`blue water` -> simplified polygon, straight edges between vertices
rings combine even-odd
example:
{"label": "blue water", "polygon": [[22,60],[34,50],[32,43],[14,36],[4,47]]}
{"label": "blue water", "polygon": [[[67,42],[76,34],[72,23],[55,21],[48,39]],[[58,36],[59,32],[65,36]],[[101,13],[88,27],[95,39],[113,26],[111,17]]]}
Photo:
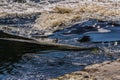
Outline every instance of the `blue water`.
{"label": "blue water", "polygon": [[[5,47],[1,46],[0,49],[4,49],[6,50],[2,50],[0,53],[4,53],[6,55],[0,57],[0,80],[49,80],[47,79],[58,77],[67,73],[72,73],[70,72],[78,71],[84,69],[85,66],[97,63],[101,63],[104,61],[109,61],[114,60],[120,57],[120,53],[119,51],[120,47],[119,46],[119,41],[117,45],[114,45],[114,42],[105,43],[99,42],[101,43],[86,42],[84,43],[76,41],[83,36],[86,32],[98,31],[97,25],[98,26],[99,24],[102,28],[106,28],[106,26],[110,26],[111,24],[107,22],[105,22],[94,20],[89,20],[87,21],[82,23],[76,24],[70,27],[63,30],[58,31],[47,37],[49,38],[58,39],[58,43],[70,44],[75,45],[87,47],[85,46],[96,46],[100,48],[102,50],[98,51],[68,51],[50,50],[41,51],[37,47],[35,51],[25,51],[28,50],[25,46],[24,49],[21,45],[19,48],[19,51],[17,51],[17,48],[11,50],[12,47],[7,50],[6,49]],[[93,28],[92,26],[97,23],[99,23]],[[120,26],[117,25],[116,27],[119,28]],[[33,50],[36,47],[32,47]]]}

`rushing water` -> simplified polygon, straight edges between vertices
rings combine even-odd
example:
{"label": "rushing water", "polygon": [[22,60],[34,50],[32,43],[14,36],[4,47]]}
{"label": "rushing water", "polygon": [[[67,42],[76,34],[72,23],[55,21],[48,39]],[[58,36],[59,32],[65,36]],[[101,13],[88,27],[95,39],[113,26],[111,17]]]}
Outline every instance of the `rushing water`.
{"label": "rushing water", "polygon": [[[115,30],[116,27],[119,33],[119,29],[120,25],[113,24],[115,28],[110,27],[112,26],[112,23],[99,21],[95,20],[89,20],[87,21],[82,23],[76,24],[70,27],[60,31],[58,31],[54,33],[50,36],[47,38],[58,39],[58,43],[70,44],[80,46],[96,46],[100,48],[100,51],[68,51],[50,50],[42,51],[32,45],[28,45],[29,47],[30,48],[26,48],[27,44],[25,44],[26,46],[21,45],[17,44],[11,45],[4,45],[0,46],[0,55],[1,53],[0,62],[0,80],[47,80],[51,78],[57,77],[65,74],[68,73],[84,69],[85,66],[96,63],[100,63],[104,61],[108,61],[114,60],[120,57],[120,53],[119,48],[120,50],[119,41],[106,42],[106,39],[102,40],[102,41],[97,43],[91,42],[79,42],[78,39],[80,39],[88,32],[95,32],[93,31],[101,32],[97,29],[103,28],[111,31],[113,30]],[[19,45],[19,47],[15,47],[14,49],[14,45]],[[105,31],[102,32],[104,34]]]}

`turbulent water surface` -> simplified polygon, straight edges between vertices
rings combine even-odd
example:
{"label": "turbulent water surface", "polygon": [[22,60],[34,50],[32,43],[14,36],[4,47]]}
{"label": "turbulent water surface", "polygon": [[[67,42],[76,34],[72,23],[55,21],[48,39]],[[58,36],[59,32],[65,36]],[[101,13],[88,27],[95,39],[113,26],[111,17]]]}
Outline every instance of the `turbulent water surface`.
{"label": "turbulent water surface", "polygon": [[[71,28],[66,28],[66,29],[54,32],[52,35],[48,36],[48,38],[55,39],[57,39],[58,43],[61,43],[74,45],[87,47],[90,46],[96,46],[100,48],[100,50],[98,51],[68,51],[50,50],[42,51],[37,48],[33,47],[32,45],[28,45],[29,47],[29,49],[27,49],[21,45],[19,45],[19,48],[13,48],[14,45],[7,45],[8,49],[7,47],[6,49],[6,45],[2,46],[0,46],[0,54],[4,54],[6,55],[2,55],[0,59],[0,80],[44,80],[48,80],[48,79],[57,77],[65,74],[68,73],[84,69],[85,66],[96,63],[100,63],[104,61],[113,60],[118,59],[116,58],[120,57],[119,48],[120,50],[119,41],[119,36],[117,36],[118,40],[107,41],[108,39],[103,35],[109,32],[111,32],[111,34],[115,32],[117,32],[117,35],[119,35],[120,31],[119,32],[120,26],[119,24],[105,21],[100,21],[92,19],[93,20],[84,21],[86,22],[76,24],[70,27]],[[89,35],[89,33],[92,34],[99,36],[96,32],[100,34],[102,34],[103,39],[100,39],[97,43],[91,40],[87,42],[81,42],[80,39],[82,39],[86,34]],[[112,39],[115,37],[110,37],[109,35],[110,39]],[[35,48],[35,51],[28,51],[30,50],[34,50]],[[94,35],[90,35],[91,38]],[[94,40],[98,40],[96,38],[96,36]],[[33,34],[28,34],[31,35]],[[14,44],[17,45],[19,44]],[[1,21],[0,19],[0,21],[2,23]]]}

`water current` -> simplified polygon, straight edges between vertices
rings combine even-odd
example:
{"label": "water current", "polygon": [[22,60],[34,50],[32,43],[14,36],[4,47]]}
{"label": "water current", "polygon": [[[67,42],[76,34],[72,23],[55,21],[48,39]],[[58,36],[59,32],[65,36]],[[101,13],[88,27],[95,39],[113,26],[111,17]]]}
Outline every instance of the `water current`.
{"label": "water current", "polygon": [[[118,33],[115,35],[119,35],[120,31],[120,25],[116,23],[106,21],[102,21],[91,19],[84,22],[75,24],[68,28],[54,32],[52,35],[48,36],[48,38],[53,39],[57,39],[57,43],[69,44],[77,46],[82,46],[86,47],[91,46],[99,47],[101,49],[98,51],[69,51],[51,50],[46,50],[44,51],[32,45],[25,44],[21,45],[17,44],[7,45],[0,45],[0,55],[1,53],[0,62],[0,80],[49,80],[47,79],[58,77],[67,73],[72,73],[70,72],[78,71],[84,69],[85,66],[97,63],[101,63],[104,61],[109,61],[114,60],[120,57],[120,55],[119,36],[115,36],[117,37],[117,41],[116,38],[113,36],[108,36],[109,34],[110,31],[111,33],[111,35],[115,33],[114,32]],[[81,39],[86,35],[90,37],[90,40],[88,41],[82,42]],[[18,45],[20,47],[14,47],[14,45]],[[0,20],[1,24],[3,23],[2,20]],[[97,35],[97,37],[92,37],[95,35]],[[29,46],[29,48],[26,48],[26,46]],[[4,42],[0,42],[1,44]],[[103,35],[106,34],[106,36]],[[91,34],[93,35],[88,35]],[[99,37],[99,40],[96,39],[98,39]]]}

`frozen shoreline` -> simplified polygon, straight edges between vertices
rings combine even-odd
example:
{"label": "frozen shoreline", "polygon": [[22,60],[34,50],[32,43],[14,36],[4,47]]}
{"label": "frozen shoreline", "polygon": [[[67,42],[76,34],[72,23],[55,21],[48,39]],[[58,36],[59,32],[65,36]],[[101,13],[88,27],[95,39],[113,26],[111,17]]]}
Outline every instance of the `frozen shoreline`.
{"label": "frozen shoreline", "polygon": [[119,67],[120,65],[120,59],[118,59],[114,61],[106,61],[102,63],[98,64],[94,64],[86,67],[85,68],[83,71],[79,71],[73,72],[69,74],[65,74],[64,76],[59,77],[55,79],[50,79],[53,80],[119,80],[120,78],[120,71],[119,73],[120,69]]}
{"label": "frozen shoreline", "polygon": [[[102,0],[100,2],[96,1],[90,3],[84,0],[85,1],[75,0],[67,0],[63,1],[54,3],[50,3],[44,2],[46,3],[31,3],[33,2],[27,3],[3,3],[5,4],[0,3],[0,18],[3,19],[9,18],[13,18],[13,24],[15,19],[16,22],[17,19],[19,23],[19,18],[25,19],[27,18],[28,20],[32,18],[31,16],[37,13],[41,13],[40,14],[32,25],[33,26],[42,31],[45,31],[46,35],[48,35],[57,30],[62,29],[69,27],[77,22],[81,22],[90,18],[108,21],[119,21],[120,19],[120,9],[118,3],[116,6],[116,2],[113,1],[115,0],[109,0],[109,2]],[[116,75],[114,77],[117,76],[115,79],[118,77],[119,77],[117,72],[118,72],[120,64],[119,60],[117,60],[117,61],[98,64],[93,65],[92,68],[94,69],[91,69],[91,66],[90,66],[84,70],[86,70],[85,72],[79,71],[74,73],[74,72],[70,74],[66,74],[65,76],[57,78],[59,79],[57,80],[69,80],[68,78],[72,79],[77,77],[79,79],[81,76],[81,74],[86,74],[81,77],[85,77],[88,78],[93,79],[97,76],[98,78],[102,78],[101,77],[96,75],[96,72],[92,73],[91,71],[89,74],[89,70],[103,70],[103,72],[99,72],[101,73],[97,75],[99,75],[103,74],[103,76],[102,77],[105,78],[104,74],[110,74],[108,77],[112,77],[111,75],[112,74]],[[104,70],[106,67],[106,66],[110,66],[106,68],[108,69],[109,68],[113,68],[113,69],[105,71],[105,73]],[[105,1],[107,3],[102,3]],[[94,66],[99,65],[96,67]],[[3,26],[2,24],[1,26]],[[88,73],[87,71],[88,69]],[[84,79],[86,78],[82,78]],[[111,2],[112,1],[114,2]],[[93,76],[90,76],[91,75]]]}
{"label": "frozen shoreline", "polygon": [[[35,3],[36,2],[21,3],[17,3],[13,2],[9,3],[0,3],[0,18],[2,18],[3,19],[7,17],[5,16],[13,18],[15,14],[16,15],[17,15],[16,17],[22,18],[20,17],[27,15],[31,15],[27,17],[29,17],[37,13],[41,13],[40,14],[36,19],[34,24],[31,25],[33,26],[44,33],[44,35],[49,35],[53,33],[54,31],[62,29],[69,27],[74,24],[78,22],[82,22],[92,18],[92,19],[96,19],[106,21],[113,21],[119,23],[120,17],[120,5],[116,4],[118,3],[113,1],[115,0],[110,0],[106,1],[102,0],[98,1],[96,0],[90,1],[92,0],[64,0],[61,1],[53,3],[51,3],[44,1],[40,3],[41,2]],[[12,19],[14,20],[16,18]],[[61,12],[62,10],[62,14]]]}

